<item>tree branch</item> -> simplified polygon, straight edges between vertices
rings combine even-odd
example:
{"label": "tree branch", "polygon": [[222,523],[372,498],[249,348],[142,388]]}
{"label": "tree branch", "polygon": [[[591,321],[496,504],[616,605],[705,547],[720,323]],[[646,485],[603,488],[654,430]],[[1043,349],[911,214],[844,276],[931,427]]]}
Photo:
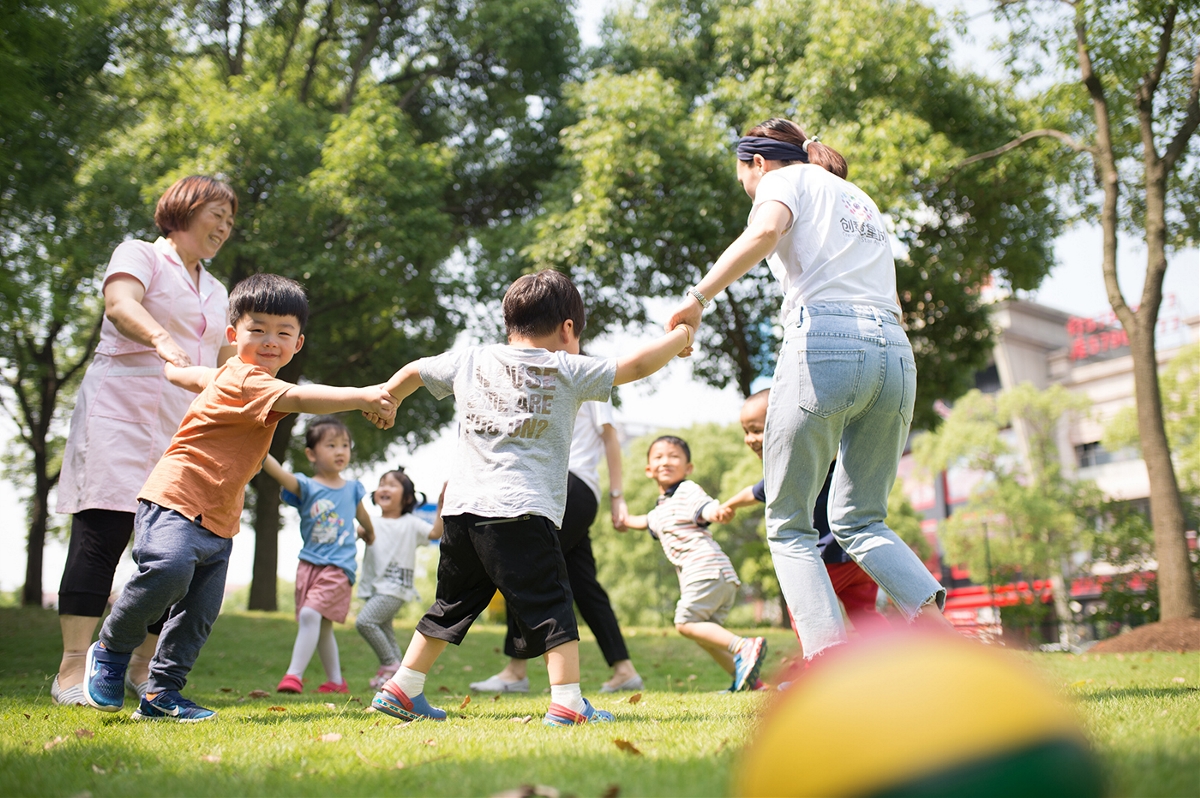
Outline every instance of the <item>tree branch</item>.
{"label": "tree branch", "polygon": [[997,157],[1037,138],[1049,137],[1057,140],[1077,152],[1092,152],[1092,148],[1078,141],[1069,135],[1061,131],[1053,129],[1039,129],[1025,133],[1013,140],[995,149],[967,157],[951,168],[948,177],[971,164]]}
{"label": "tree branch", "polygon": [[277,72],[276,81],[277,87],[282,85],[291,54],[300,30],[304,22],[308,0],[298,0],[295,20],[289,32],[284,51]]}
{"label": "tree branch", "polygon": [[311,49],[307,63],[304,77],[298,97],[302,103],[307,103],[309,93],[315,73],[320,48],[332,35],[334,24],[334,8],[335,0],[328,0],[319,31]]}
{"label": "tree branch", "polygon": [[1200,125],[1200,50],[1194,62],[1188,101],[1185,107],[1185,115],[1178,130],[1169,144],[1162,158],[1164,170],[1169,174],[1179,159],[1185,151],[1189,140]]}

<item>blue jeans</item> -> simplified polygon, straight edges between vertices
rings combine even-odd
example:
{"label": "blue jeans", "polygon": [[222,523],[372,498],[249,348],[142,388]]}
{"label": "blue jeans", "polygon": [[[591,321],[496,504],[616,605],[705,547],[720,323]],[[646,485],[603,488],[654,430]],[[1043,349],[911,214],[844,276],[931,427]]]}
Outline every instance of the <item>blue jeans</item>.
{"label": "blue jeans", "polygon": [[902,328],[893,315],[868,306],[823,304],[799,307],[787,324],[770,394],[763,449],[767,534],[776,572],[808,658],[847,639],[838,601],[817,548],[818,533],[813,526],[813,509],[830,463],[837,458],[829,498],[829,526],[839,544],[884,590],[910,621],[932,599],[944,605],[945,591],[910,548],[886,525],[887,501],[907,439],[914,406],[916,373],[912,349]]}
{"label": "blue jeans", "polygon": [[167,690],[181,691],[221,608],[232,539],[221,538],[175,511],[143,501],[136,512],[133,554],[138,570],[126,585],[101,630],[99,638],[109,650],[120,653],[131,653],[146,637],[147,627],[170,609],[160,637],[156,653],[150,663],[148,692],[155,693]]}

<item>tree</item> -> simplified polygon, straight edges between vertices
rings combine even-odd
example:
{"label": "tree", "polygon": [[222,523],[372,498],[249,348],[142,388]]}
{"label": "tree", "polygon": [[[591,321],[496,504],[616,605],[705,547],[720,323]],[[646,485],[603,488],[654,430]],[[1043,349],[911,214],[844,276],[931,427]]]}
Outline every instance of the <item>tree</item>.
{"label": "tree", "polygon": [[[1200,603],[1188,556],[1184,511],[1165,426],[1157,370],[1155,333],[1169,248],[1193,245],[1200,239],[1200,165],[1194,155],[1194,137],[1200,122],[1200,15],[1195,4],[1168,1],[1129,4],[1100,0],[1064,0],[1059,15],[1028,2],[999,2],[996,12],[1014,25],[1011,43],[1015,78],[1054,83],[1042,93],[1043,119],[1007,141],[963,162],[980,163],[1026,149],[1023,145],[1051,139],[1079,156],[1071,160],[1060,181],[1074,191],[1078,217],[1098,222],[1103,236],[1103,275],[1109,301],[1128,337],[1133,366],[1139,437],[1149,476],[1151,517],[1154,529],[1162,620],[1199,616]],[[1122,235],[1141,235],[1147,248],[1147,270],[1139,303],[1131,305],[1119,289],[1117,243]]]}
{"label": "tree", "polygon": [[[991,331],[979,288],[994,278],[1016,288],[1034,287],[1050,266],[1049,246],[1060,224],[1046,191],[1045,170],[1052,156],[1034,151],[1020,168],[953,170],[986,139],[1020,130],[1031,110],[1002,88],[950,67],[948,43],[933,12],[914,2],[869,3],[816,0],[799,12],[793,4],[737,0],[670,2],[662,0],[611,17],[594,72],[567,95],[578,121],[563,132],[563,171],[546,189],[546,213],[530,226],[531,243],[522,251],[530,263],[567,270],[585,289],[593,323],[601,329],[644,322],[647,297],[677,297],[704,272],[741,230],[749,205],[733,178],[733,141],[740,130],[773,115],[791,116],[847,155],[852,179],[873,196],[890,219],[901,251],[897,278],[920,373],[917,425],[933,424],[933,399],[963,393],[990,352]],[[707,353],[695,366],[697,374],[714,385],[737,384],[745,395],[755,377],[771,371],[777,343],[778,288],[762,265],[737,283],[709,313],[701,335]]]}
{"label": "tree", "polygon": [[958,401],[940,429],[914,439],[913,452],[918,463],[930,471],[939,471],[959,462],[985,475],[964,506],[947,520],[941,533],[949,560],[965,564],[975,578],[988,574],[994,563],[1006,576],[1049,577],[1060,627],[1060,643],[1065,647],[1073,643],[1069,558],[1074,553],[1091,549],[1093,521],[1102,503],[1097,489],[1091,482],[1072,480],[1063,475],[1056,440],[1058,429],[1069,413],[1084,412],[1088,401],[1055,384],[1042,392],[1026,382],[999,395],[987,395],[973,389]]}

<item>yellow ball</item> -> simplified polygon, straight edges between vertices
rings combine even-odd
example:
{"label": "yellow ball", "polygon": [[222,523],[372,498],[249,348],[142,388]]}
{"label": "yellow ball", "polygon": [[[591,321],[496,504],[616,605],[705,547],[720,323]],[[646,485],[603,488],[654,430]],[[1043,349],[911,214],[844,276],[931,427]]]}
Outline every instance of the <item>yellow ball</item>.
{"label": "yellow ball", "polygon": [[1105,794],[1099,769],[1071,713],[1014,654],[948,635],[908,635],[876,639],[829,652],[771,704],[735,770],[732,792],[747,796],[1002,796],[1055,795],[1097,796]]}

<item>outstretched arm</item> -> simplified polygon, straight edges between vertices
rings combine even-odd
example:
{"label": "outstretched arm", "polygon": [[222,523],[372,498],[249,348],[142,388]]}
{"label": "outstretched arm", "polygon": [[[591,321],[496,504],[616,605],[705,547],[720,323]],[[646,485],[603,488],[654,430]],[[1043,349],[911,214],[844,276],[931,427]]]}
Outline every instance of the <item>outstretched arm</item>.
{"label": "outstretched arm", "polygon": [[394,419],[396,403],[381,384],[359,388],[330,386],[315,384],[295,385],[274,402],[273,410],[280,412],[323,414],[357,410],[374,414],[381,419]]}
{"label": "outstretched arm", "polygon": [[657,372],[679,353],[691,347],[695,329],[688,324],[680,324],[665,335],[643,346],[633,354],[619,358],[613,385],[620,385],[638,380]]}
{"label": "outstretched arm", "polygon": [[625,525],[626,529],[648,529],[648,517],[645,515],[627,515],[625,518]]}
{"label": "outstretched arm", "polygon": [[701,513],[701,517],[708,523],[725,523],[732,519],[734,512],[733,508],[728,508],[714,500],[704,507]]}
{"label": "outstretched arm", "polygon": [[262,470],[274,479],[285,489],[299,497],[301,493],[299,482],[294,474],[284,469],[279,461],[271,455],[268,454],[263,464]]}
{"label": "outstretched arm", "polygon": [[364,540],[367,545],[373,545],[375,538],[375,533],[372,519],[364,505],[360,502],[356,511],[356,519],[360,526],[358,536]]}
{"label": "outstretched arm", "polygon": [[174,365],[170,360],[164,364],[164,376],[174,385],[196,393],[203,391],[211,381],[217,369],[198,366],[181,367]]}
{"label": "outstretched arm", "polygon": [[747,486],[732,497],[724,502],[722,506],[732,511],[736,510],[759,503],[753,494],[753,490],[754,486]]}

